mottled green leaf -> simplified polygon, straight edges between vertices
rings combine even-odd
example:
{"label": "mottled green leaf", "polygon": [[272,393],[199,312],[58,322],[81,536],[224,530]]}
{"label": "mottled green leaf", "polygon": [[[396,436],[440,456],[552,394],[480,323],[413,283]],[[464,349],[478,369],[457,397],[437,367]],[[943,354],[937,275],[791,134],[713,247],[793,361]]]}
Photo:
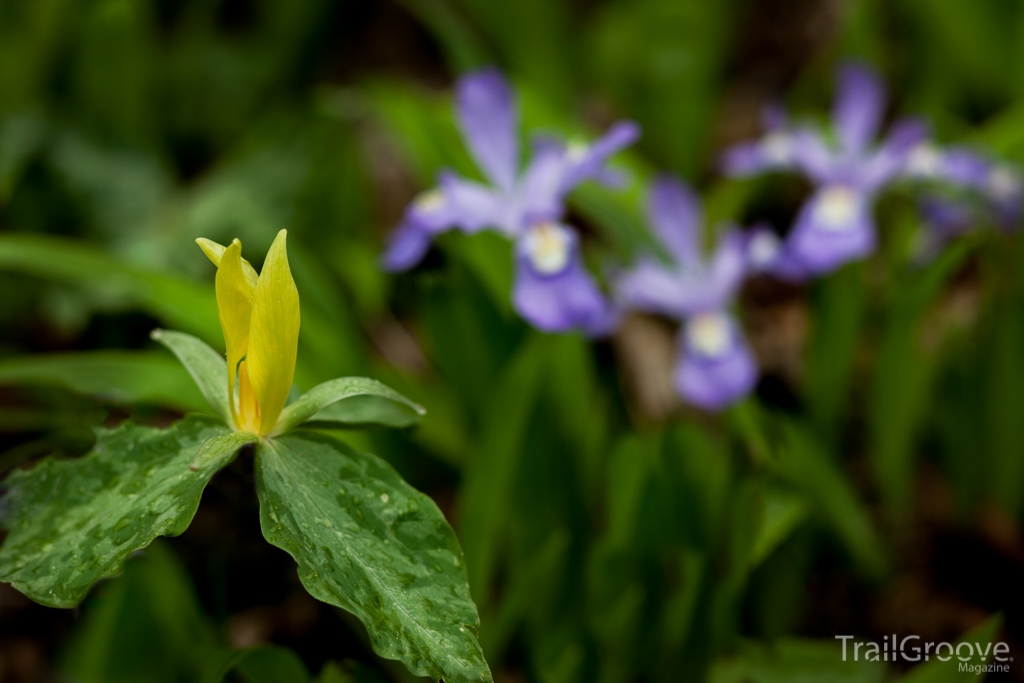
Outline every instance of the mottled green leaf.
{"label": "mottled green leaf", "polygon": [[260,440],[257,435],[247,432],[236,431],[226,434],[222,434],[211,438],[202,444],[190,466],[193,471],[198,471],[213,467],[218,469],[228,463],[240,449],[247,445],[255,444]]}
{"label": "mottled green leaf", "polygon": [[151,338],[165,346],[175,355],[191,376],[211,407],[230,424],[231,421],[227,390],[227,367],[224,355],[216,351],[200,339],[185,333],[159,329],[151,331]]}
{"label": "mottled green leaf", "polygon": [[113,430],[100,430],[95,447],[82,458],[67,460],[48,458],[31,469],[14,471],[4,482],[6,488],[4,524],[10,531],[0,551],[0,578],[37,602],[54,607],[71,607],[79,603],[97,580],[120,573],[129,554],[150,544],[158,536],[175,536],[185,531],[196,512],[203,489],[224,460],[195,472],[189,468],[203,442],[228,432],[228,427],[212,419],[192,415],[164,430],[126,423]]}
{"label": "mottled green leaf", "polygon": [[256,472],[262,530],[268,541],[289,553],[297,561],[301,581],[313,597],[343,608],[357,616],[366,627],[375,652],[384,657],[403,661],[412,673],[456,683],[487,681],[492,679],[475,634],[480,621],[470,595],[463,556],[453,532],[432,500],[405,483],[389,465],[376,456],[358,452],[330,437],[301,430],[262,442],[257,451]]}
{"label": "mottled green leaf", "polygon": [[[283,410],[279,418],[275,433],[283,433],[311,419],[322,421],[333,421],[348,422],[344,409],[336,407],[342,405],[350,398],[361,396],[376,396],[404,406],[419,416],[425,413],[425,409],[376,380],[359,377],[347,377],[327,381],[313,388]],[[368,405],[359,405],[361,422],[375,422],[373,414],[368,411]],[[336,410],[326,413],[320,413],[323,409],[334,405]],[[387,420],[392,413],[386,410],[381,416]]]}

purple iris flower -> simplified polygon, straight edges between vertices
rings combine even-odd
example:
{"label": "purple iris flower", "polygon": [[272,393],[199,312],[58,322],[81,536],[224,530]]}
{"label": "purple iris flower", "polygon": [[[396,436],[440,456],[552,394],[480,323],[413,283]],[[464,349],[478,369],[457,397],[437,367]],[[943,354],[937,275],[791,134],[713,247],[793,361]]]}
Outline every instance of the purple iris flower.
{"label": "purple iris flower", "polygon": [[761,117],[765,134],[762,138],[737,144],[725,152],[722,158],[722,167],[727,176],[742,177],[757,175],[765,172],[791,170],[796,169],[796,134],[789,124],[784,110],[775,104],[764,107]]}
{"label": "purple iris flower", "polygon": [[[1024,195],[1024,184],[1017,169],[1007,164],[994,161],[971,150],[954,146],[943,148],[930,141],[925,141],[916,145],[909,154],[902,175],[910,180],[927,181],[943,187],[937,187],[920,200],[921,211],[931,229],[922,246],[926,258],[934,255],[938,249],[951,239],[977,225],[991,223],[1008,230],[1019,223]],[[948,191],[943,195],[939,190]]]}
{"label": "purple iris flower", "polygon": [[674,375],[676,389],[686,401],[709,410],[719,410],[749,394],[757,383],[758,369],[738,323],[729,308],[748,270],[748,239],[737,230],[728,228],[719,238],[717,247],[707,256],[702,248],[702,221],[698,199],[680,180],[665,177],[653,182],[647,212],[655,234],[671,261],[666,261],[653,254],[642,255],[631,270],[619,274],[615,281],[616,294],[624,306],[659,314],[682,322],[678,343],[679,357]]}
{"label": "purple iris flower", "polygon": [[435,235],[454,228],[470,234],[485,229],[498,230],[514,241],[516,274],[512,299],[516,311],[535,328],[552,332],[578,329],[590,334],[608,333],[616,315],[582,262],[578,234],[561,221],[565,208],[565,195],[588,178],[611,185],[621,179],[606,167],[608,157],[637,139],[640,129],[632,122],[619,122],[593,144],[565,144],[547,139],[536,142],[530,162],[521,168],[518,132],[518,113],[511,88],[502,74],[491,67],[461,77],[456,86],[456,109],[460,130],[487,183],[467,180],[449,171],[442,171],[437,187],[418,197],[408,209],[400,226],[391,234],[382,262],[388,271],[402,271],[419,263]]}
{"label": "purple iris flower", "polygon": [[869,255],[876,247],[876,231],[872,207],[879,192],[903,171],[908,153],[926,134],[925,127],[914,120],[896,123],[882,144],[873,144],[879,131],[885,103],[884,89],[875,72],[861,65],[849,64],[840,69],[832,120],[834,139],[813,128],[788,126],[780,119],[762,140],[738,146],[727,152],[724,159],[725,171],[733,175],[746,175],[772,169],[797,169],[815,184],[814,192],[801,209],[779,255],[779,269],[803,277],[829,272],[846,263]]}

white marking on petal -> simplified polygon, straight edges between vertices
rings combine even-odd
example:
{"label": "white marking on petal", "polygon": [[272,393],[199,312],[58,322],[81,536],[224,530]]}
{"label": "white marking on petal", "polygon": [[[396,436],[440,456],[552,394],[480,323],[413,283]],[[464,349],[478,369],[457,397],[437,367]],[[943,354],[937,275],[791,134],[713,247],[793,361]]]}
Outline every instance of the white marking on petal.
{"label": "white marking on petal", "polygon": [[913,148],[907,157],[906,174],[921,178],[935,178],[941,173],[944,162],[943,152],[935,145],[929,142],[923,142]]}
{"label": "white marking on petal", "polygon": [[1012,169],[1006,166],[997,166],[990,173],[986,181],[986,186],[990,194],[997,200],[1008,200],[1013,199],[1019,195],[1021,190],[1021,180],[1017,173]]}
{"label": "white marking on petal", "polygon": [[432,213],[442,208],[445,202],[445,195],[441,189],[436,188],[424,192],[418,195],[414,201],[414,205],[417,210],[426,213]]}
{"label": "white marking on petal", "polygon": [[714,358],[722,355],[729,350],[731,342],[731,324],[727,317],[720,313],[702,313],[692,317],[687,321],[686,332],[689,347],[701,355]]}
{"label": "white marking on petal", "polygon": [[553,222],[546,222],[533,225],[526,233],[523,239],[524,250],[535,270],[544,275],[554,275],[564,270],[569,262],[571,243],[571,237],[565,229]]}
{"label": "white marking on petal", "polygon": [[856,217],[858,205],[858,194],[848,187],[843,185],[832,185],[823,190],[814,209],[814,217],[815,223],[826,230],[840,232],[851,228]]}
{"label": "white marking on petal", "polygon": [[778,255],[781,248],[781,241],[776,234],[768,230],[758,230],[751,238],[748,244],[748,259],[755,268],[764,268],[773,262]]}
{"label": "white marking on petal", "polygon": [[589,146],[585,141],[578,139],[574,139],[569,142],[566,149],[566,157],[569,161],[574,163],[582,161],[590,150]]}
{"label": "white marking on petal", "polygon": [[792,161],[794,150],[793,137],[789,134],[781,131],[777,131],[767,135],[763,140],[761,144],[761,151],[766,161],[772,164],[786,164]]}

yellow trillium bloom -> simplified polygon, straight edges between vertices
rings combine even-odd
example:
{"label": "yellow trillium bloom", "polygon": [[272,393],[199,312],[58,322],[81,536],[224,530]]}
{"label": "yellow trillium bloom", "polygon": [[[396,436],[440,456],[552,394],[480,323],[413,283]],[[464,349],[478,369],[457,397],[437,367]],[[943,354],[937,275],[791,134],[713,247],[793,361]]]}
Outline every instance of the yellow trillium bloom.
{"label": "yellow trillium bloom", "polygon": [[280,230],[270,248],[260,275],[241,256],[241,243],[236,238],[227,248],[204,238],[196,240],[210,260],[217,266],[216,291],[220,322],[226,345],[228,394],[231,417],[237,430],[265,436],[274,429],[290,391],[295,371],[300,315],[298,292],[291,274],[286,251],[286,230]]}

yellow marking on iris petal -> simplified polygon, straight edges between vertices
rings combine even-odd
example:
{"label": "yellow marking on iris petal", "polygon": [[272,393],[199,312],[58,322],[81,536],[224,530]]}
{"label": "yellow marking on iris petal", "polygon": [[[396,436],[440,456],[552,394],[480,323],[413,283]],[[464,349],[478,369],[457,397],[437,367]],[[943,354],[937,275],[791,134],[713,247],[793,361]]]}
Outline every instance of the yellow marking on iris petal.
{"label": "yellow marking on iris petal", "polygon": [[298,292],[291,274],[286,251],[286,230],[280,230],[269,251],[257,284],[252,312],[247,359],[248,372],[261,414],[260,435],[266,435],[273,429],[290,391],[295,369],[300,319]]}
{"label": "yellow marking on iris petal", "polygon": [[[213,264],[219,268],[223,255],[227,248],[211,240],[204,238],[197,238],[196,242]],[[255,290],[258,280],[258,276],[255,270],[248,261],[243,258],[241,260],[243,270],[246,280],[252,289]]]}
{"label": "yellow marking on iris petal", "polygon": [[238,412],[235,406],[235,376],[239,363],[248,352],[251,316],[255,292],[249,285],[243,271],[241,260],[241,243],[236,239],[224,251],[220,260],[215,282],[219,316],[227,353],[228,394],[232,415],[237,427],[240,428]]}

